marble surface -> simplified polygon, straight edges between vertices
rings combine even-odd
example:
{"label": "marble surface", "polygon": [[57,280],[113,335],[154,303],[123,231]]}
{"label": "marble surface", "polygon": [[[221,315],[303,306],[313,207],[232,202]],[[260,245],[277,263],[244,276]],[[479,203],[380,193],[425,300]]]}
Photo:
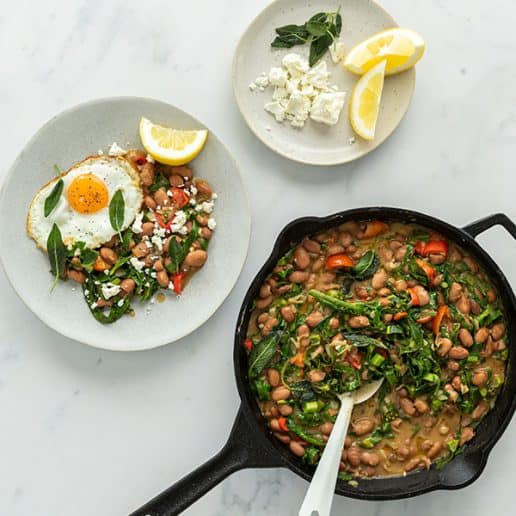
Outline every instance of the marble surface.
{"label": "marble surface", "polygon": [[[0,516],[101,516],[124,515],[213,455],[224,443],[239,405],[231,365],[232,332],[239,305],[249,281],[268,253],[277,232],[293,216],[320,214],[366,205],[396,205],[429,212],[459,226],[497,210],[516,218],[514,160],[516,129],[516,73],[514,65],[514,25],[516,6],[503,1],[385,0],[384,4],[402,24],[420,31],[428,42],[428,52],[418,68],[415,96],[407,116],[391,139],[372,154],[349,166],[321,169],[293,164],[267,150],[247,129],[233,102],[230,78],[232,53],[241,32],[267,1],[242,2],[197,0],[180,1],[20,0],[2,3],[0,18],[0,101],[2,150],[0,170],[3,175],[28,138],[52,115],[83,100],[115,95],[143,95],[171,102],[204,120],[229,146],[240,163],[252,197],[254,228],[249,258],[239,282],[226,303],[207,324],[179,343],[150,352],[126,354],[97,351],[61,337],[42,325],[18,300],[2,272],[0,278],[0,403],[3,413],[0,434]],[[439,492],[404,501],[375,504],[336,498],[332,513],[360,516],[512,514],[516,425],[513,421],[491,455],[485,473],[473,486],[457,492]],[[284,469],[237,472],[186,512],[191,516],[295,515],[307,484]],[[516,286],[515,242],[500,229],[494,229],[480,239]]]}

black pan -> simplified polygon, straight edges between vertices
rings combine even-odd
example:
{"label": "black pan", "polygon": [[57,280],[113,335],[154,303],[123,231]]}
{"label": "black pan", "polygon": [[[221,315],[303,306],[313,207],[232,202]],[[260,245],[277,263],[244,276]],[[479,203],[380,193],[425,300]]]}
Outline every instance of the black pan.
{"label": "black pan", "polygon": [[[258,295],[259,288],[280,257],[287,252],[293,242],[299,242],[306,236],[351,220],[377,219],[416,223],[439,232],[469,252],[484,268],[499,292],[506,312],[510,342],[516,342],[516,298],[507,280],[497,265],[475,240],[476,236],[495,225],[502,225],[516,240],[516,225],[504,214],[494,214],[460,229],[428,215],[397,208],[363,208],[345,211],[323,218],[310,217],[297,219],[285,227],[278,237],[270,256],[249,287],[239,314],[234,340],[234,369],[241,405],[227,443],[217,455],[133,513],[132,516],[167,516],[179,514],[230,474],[243,468],[260,468],[285,467],[307,480],[311,479],[314,470],[305,464],[271,435],[248,384],[247,373],[247,357],[242,344],[245,338],[253,301]],[[387,500],[411,497],[437,489],[456,489],[464,487],[476,480],[485,467],[489,453],[508,425],[516,408],[516,354],[511,351],[509,355],[505,382],[494,407],[478,426],[476,436],[466,447],[464,453],[453,460],[441,470],[434,468],[412,472],[405,477],[379,478],[359,481],[358,487],[351,487],[346,482],[337,481],[336,494],[366,500]]]}

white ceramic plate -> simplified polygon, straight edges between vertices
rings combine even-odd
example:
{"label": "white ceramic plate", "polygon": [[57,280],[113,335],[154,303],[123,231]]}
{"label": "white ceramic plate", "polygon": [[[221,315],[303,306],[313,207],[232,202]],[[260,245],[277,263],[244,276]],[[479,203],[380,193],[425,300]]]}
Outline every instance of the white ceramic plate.
{"label": "white ceramic plate", "polygon": [[359,77],[348,72],[340,64],[334,65],[328,53],[323,59],[327,61],[332,83],[338,85],[341,91],[346,91],[346,103],[341,113],[339,121],[334,127],[308,120],[303,129],[293,128],[288,121],[277,123],[272,115],[264,110],[264,103],[270,100],[273,91],[270,87],[264,92],[250,92],[249,85],[260,73],[269,71],[272,66],[279,66],[285,53],[293,52],[308,56],[308,45],[296,46],[289,49],[273,49],[269,46],[275,35],[275,28],[287,24],[302,24],[318,11],[335,12],[339,6],[342,17],[342,28],[339,40],[344,41],[346,53],[356,44],[377,32],[398,25],[392,17],[373,0],[311,0],[307,2],[296,0],[276,0],[261,12],[244,33],[236,49],[233,64],[233,89],[238,106],[249,127],[262,142],[276,152],[295,161],[316,165],[332,165],[346,163],[361,157],[380,145],[396,128],[408,109],[415,85],[415,69],[386,78],[374,142],[368,142],[357,136],[354,144],[349,139],[355,136],[349,121],[349,102],[352,90]]}
{"label": "white ceramic plate", "polygon": [[164,125],[187,129],[205,128],[202,123],[179,109],[163,102],[145,98],[125,97],[99,100],[80,105],[62,113],[43,126],[21,152],[7,176],[0,194],[0,257],[7,275],[14,289],[29,308],[46,324],[63,335],[93,346],[113,350],[135,350],[148,349],[172,342],[190,333],[206,321],[222,303],[233,287],[245,262],[250,238],[250,213],[247,196],[236,162],[221,142],[211,131],[204,149],[193,163],[195,174],[209,181],[218,195],[214,213],[217,221],[217,227],[209,248],[209,256],[205,266],[191,279],[182,297],[167,296],[165,302],[153,304],[148,315],[145,306],[135,302],[136,317],[125,317],[110,325],[102,325],[95,320],[90,313],[81,291],[74,282],[60,282],[51,294],[52,279],[47,255],[40,251],[26,234],[25,222],[28,207],[35,192],[54,176],[53,165],[58,164],[63,170],[101,149],[105,152],[114,140],[122,146],[142,148],[138,133],[138,125],[141,115]]}

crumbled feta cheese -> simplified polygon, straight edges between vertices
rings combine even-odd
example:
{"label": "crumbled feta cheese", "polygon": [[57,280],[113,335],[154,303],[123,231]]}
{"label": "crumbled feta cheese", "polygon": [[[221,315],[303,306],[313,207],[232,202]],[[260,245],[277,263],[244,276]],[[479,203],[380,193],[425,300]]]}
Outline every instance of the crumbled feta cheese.
{"label": "crumbled feta cheese", "polygon": [[193,206],[194,206],[198,203],[197,202],[193,197],[191,199],[190,197],[189,204]]}
{"label": "crumbled feta cheese", "polygon": [[267,75],[263,71],[255,80],[254,82],[258,88],[262,91],[269,85],[269,79]]}
{"label": "crumbled feta cheese", "polygon": [[340,113],[344,105],[346,93],[344,92],[324,92],[316,97],[312,105],[310,116],[313,120],[330,125],[335,125],[338,121]]}
{"label": "crumbled feta cheese", "polygon": [[76,248],[74,251],[73,255],[76,257],[80,256],[81,254],[81,250],[80,248]]}
{"label": "crumbled feta cheese", "polygon": [[124,299],[120,299],[117,303],[118,306],[121,307],[122,307],[124,303]]}
{"label": "crumbled feta cheese", "polygon": [[98,155],[101,156],[104,154],[102,149],[99,149],[97,152]]}
{"label": "crumbled feta cheese", "polygon": [[136,216],[134,221],[131,227],[132,231],[137,234],[141,233],[143,231],[142,226],[143,212],[139,212]]}
{"label": "crumbled feta cheese", "polygon": [[[277,122],[288,120],[292,126],[302,128],[309,117],[316,121],[331,125],[336,124],[344,104],[345,92],[340,92],[337,86],[329,84],[330,74],[325,61],[321,61],[310,68],[306,59],[298,54],[291,53],[284,56],[282,62],[282,67],[272,67],[265,82],[263,74],[259,75],[263,82],[256,80],[256,84],[261,83],[260,90],[266,82],[274,87],[271,101],[264,104],[264,109],[275,117]],[[335,47],[340,50],[341,45]]]}
{"label": "crumbled feta cheese", "polygon": [[218,198],[218,197],[217,193],[213,192],[211,196],[212,199],[214,200]]}
{"label": "crumbled feta cheese", "polygon": [[201,205],[202,211],[205,213],[210,214],[213,212],[214,206],[214,202],[212,201],[204,201]]}
{"label": "crumbled feta cheese", "polygon": [[89,294],[90,293],[88,289],[86,289],[85,288],[84,293],[87,297]]}
{"label": "crumbled feta cheese", "polygon": [[159,237],[163,237],[162,238],[166,236],[166,228],[159,226],[156,222],[154,225],[154,229],[153,234]]}
{"label": "crumbled feta cheese", "polygon": [[174,291],[173,283],[171,282],[169,282],[168,287],[170,290]]}
{"label": "crumbled feta cheese", "polygon": [[143,261],[137,260],[139,259],[135,257],[131,257],[129,261],[129,262],[133,268],[140,272],[141,272],[144,267],[145,267],[145,263]]}
{"label": "crumbled feta cheese", "polygon": [[254,82],[251,82],[248,87],[249,87],[250,91],[254,92],[255,91],[259,88],[258,87]]}
{"label": "crumbled feta cheese", "polygon": [[111,156],[120,156],[124,155],[127,151],[121,147],[115,142],[113,142],[109,149],[108,154]]}
{"label": "crumbled feta cheese", "polygon": [[272,86],[282,87],[286,84],[287,78],[287,72],[283,69],[279,67],[274,67],[270,69],[268,76],[269,82]]}
{"label": "crumbled feta cheese", "polygon": [[155,271],[152,271],[150,274],[150,275],[152,278],[156,278],[157,274]]}
{"label": "crumbled feta cheese", "polygon": [[151,238],[152,245],[153,244],[154,244],[160,253],[163,249],[163,243],[162,238],[157,235],[153,235]]}
{"label": "crumbled feta cheese", "polygon": [[172,233],[177,233],[183,235],[185,235],[188,231],[185,225],[187,221],[187,217],[184,211],[180,210],[180,211],[176,212],[173,222],[170,227]]}
{"label": "crumbled feta cheese", "polygon": [[268,112],[274,115],[276,121],[281,122],[285,119],[285,108],[281,103],[277,101],[272,101],[274,102],[269,102],[264,105],[264,109]]}
{"label": "crumbled feta cheese", "polygon": [[106,300],[117,295],[120,291],[121,290],[120,286],[109,282],[102,284],[101,289],[103,296]]}
{"label": "crumbled feta cheese", "polygon": [[348,144],[351,145],[353,145],[356,141],[356,140],[355,136],[351,136],[348,140]]}
{"label": "crumbled feta cheese", "polygon": [[330,45],[329,49],[331,57],[332,60],[334,64],[338,64],[340,61],[344,59],[345,55],[345,46],[343,42],[339,41],[335,41],[334,43]]}
{"label": "crumbled feta cheese", "polygon": [[91,309],[94,309],[99,305],[95,302],[94,302],[90,305]]}
{"label": "crumbled feta cheese", "polygon": [[192,184],[190,187],[190,191],[191,195],[195,195],[194,196],[198,193],[198,189]]}
{"label": "crumbled feta cheese", "polygon": [[147,154],[146,157],[146,161],[149,163],[154,164],[155,162],[154,158],[149,154]]}
{"label": "crumbled feta cheese", "polygon": [[210,217],[207,224],[208,228],[213,231],[216,227],[216,222],[214,218],[212,217]]}

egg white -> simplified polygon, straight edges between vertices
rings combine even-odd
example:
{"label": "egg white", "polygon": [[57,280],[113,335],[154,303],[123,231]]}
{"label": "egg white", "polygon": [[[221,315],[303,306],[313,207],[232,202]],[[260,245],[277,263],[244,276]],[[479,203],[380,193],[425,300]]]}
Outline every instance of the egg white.
{"label": "egg white", "polygon": [[[32,200],[27,217],[27,232],[40,248],[46,250],[47,238],[55,222],[59,226],[65,245],[70,246],[77,241],[82,241],[90,248],[96,248],[111,239],[117,232],[112,228],[109,216],[109,204],[117,190],[121,190],[124,198],[125,206],[123,229],[127,228],[133,221],[141,209],[143,194],[138,173],[132,164],[126,159],[122,157],[102,156],[95,156],[86,159],[72,167],[66,172],[60,176],[63,180],[64,185],[62,194],[56,206],[48,217],[44,217],[44,204],[59,178],[55,178],[40,189]],[[76,176],[85,174],[93,174],[103,181],[107,188],[109,195],[108,206],[94,213],[82,214],[73,209],[68,202],[67,195],[68,188]]]}

